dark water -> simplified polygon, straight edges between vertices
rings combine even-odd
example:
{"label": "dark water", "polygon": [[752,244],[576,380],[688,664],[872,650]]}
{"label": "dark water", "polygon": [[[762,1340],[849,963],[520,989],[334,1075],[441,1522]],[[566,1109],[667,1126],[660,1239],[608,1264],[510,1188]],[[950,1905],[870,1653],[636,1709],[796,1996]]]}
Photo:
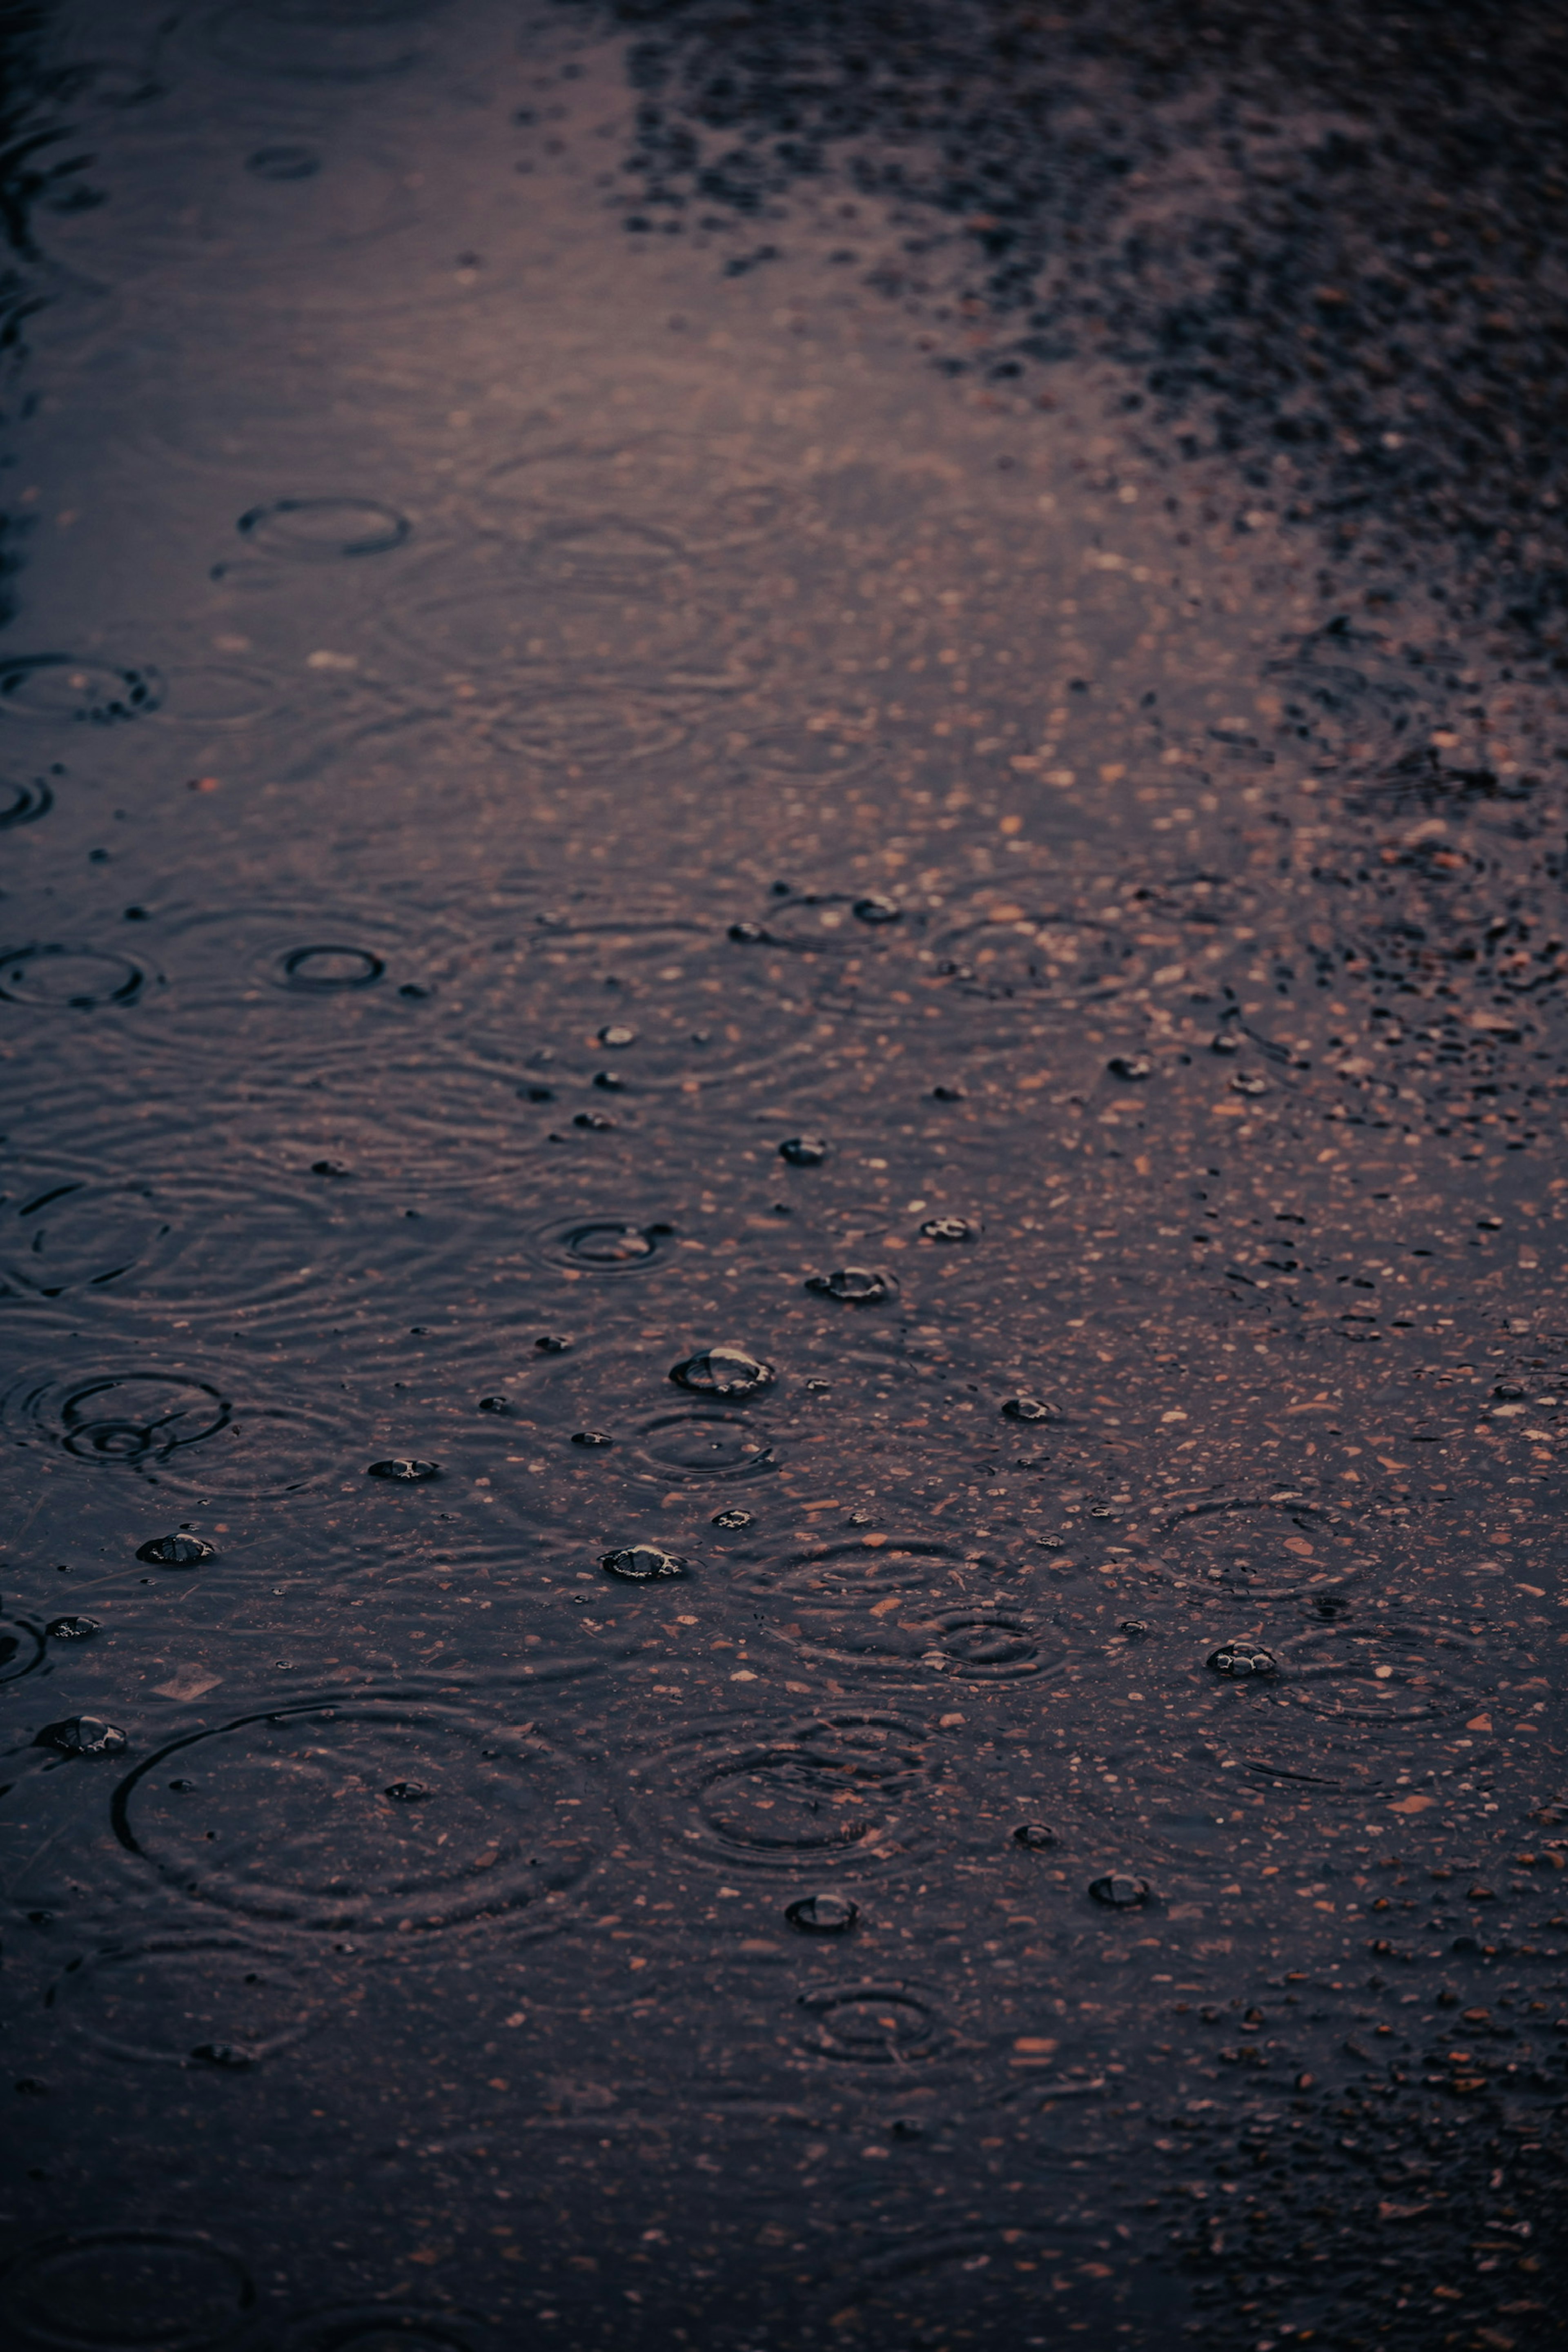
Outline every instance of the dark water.
{"label": "dark water", "polygon": [[[1494,89],[1469,20],[1394,21],[1430,103],[1323,88],[1152,12],[1071,49],[1068,17],[1021,20],[1066,60],[1037,147],[1007,61],[911,13],[711,14],[238,0],[226,7],[12,11],[8,625],[0,646],[0,1419],[5,1435],[4,1989],[9,2070],[0,2333],[44,2352],[490,2352],[559,2347],[1483,2347],[1555,2342],[1568,1962],[1562,1589],[1564,700],[1555,619],[1552,400],[1464,307],[1496,300],[1548,343],[1561,254],[1495,191],[1552,175],[1552,89],[1525,47]],[[1354,300],[1450,272],[1443,305],[1300,364],[1330,422],[1294,433],[1280,320],[1344,310],[1315,239],[1361,240]],[[1263,318],[1210,275],[1176,382],[1157,348],[1219,236],[1280,253],[1282,186],[1307,223]],[[1003,213],[1058,306],[1026,350]],[[1509,405],[1472,463],[1429,403]],[[1119,152],[1143,224],[1079,197]],[[1351,198],[1337,137],[1394,175]]]}

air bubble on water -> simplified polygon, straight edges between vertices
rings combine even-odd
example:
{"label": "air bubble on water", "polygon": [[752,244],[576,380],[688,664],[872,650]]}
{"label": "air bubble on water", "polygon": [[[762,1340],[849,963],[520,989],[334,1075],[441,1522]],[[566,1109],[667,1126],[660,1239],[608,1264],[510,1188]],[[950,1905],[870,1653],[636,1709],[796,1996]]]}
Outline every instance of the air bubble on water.
{"label": "air bubble on water", "polygon": [[623,1049],[628,1047],[635,1042],[637,1034],[633,1028],[623,1024],[608,1024],[598,1030],[598,1042],[603,1046],[613,1049]]}
{"label": "air bubble on water", "polygon": [[409,1483],[427,1482],[439,1476],[439,1468],[436,1463],[410,1457],[406,1458],[392,1458],[374,1463],[368,1466],[367,1475],[385,1481]]}
{"label": "air bubble on water", "polygon": [[638,1544],[603,1555],[601,1565],[606,1571],[625,1580],[648,1581],[684,1577],[688,1572],[686,1560],[651,1545]]}
{"label": "air bubble on water", "polygon": [[1110,1056],[1106,1066],[1110,1075],[1127,1081],[1140,1081],[1147,1079],[1152,1074],[1152,1065],[1147,1057],[1122,1054]]}
{"label": "air bubble on water", "polygon": [[1030,1851],[1045,1851],[1055,1847],[1058,1843],[1057,1834],[1050,1827],[1039,1822],[1031,1822],[1019,1824],[1012,1832],[1014,1843]]}
{"label": "air bubble on water", "polygon": [[598,1132],[609,1131],[614,1129],[616,1122],[605,1114],[596,1112],[579,1112],[574,1116],[573,1123],[575,1128]]}
{"label": "air bubble on water", "polygon": [[842,1935],[853,1929],[858,1918],[858,1906],[848,1899],[828,1895],[813,1895],[799,1898],[785,1906],[784,1916],[790,1925],[802,1932],[819,1934]]}
{"label": "air bubble on water", "polygon": [[800,1136],[784,1139],[778,1147],[779,1156],[794,1167],[812,1167],[821,1164],[827,1156],[828,1147],[825,1140],[813,1136]]}
{"label": "air bubble on water", "polygon": [[481,1412],[493,1414],[508,1414],[512,1410],[510,1401],[505,1395],[496,1394],[481,1398],[477,1408]]}
{"label": "air bubble on water", "polygon": [[1020,1395],[1005,1401],[1000,1408],[1005,1416],[1021,1423],[1033,1423],[1058,1421],[1063,1417],[1061,1409],[1053,1402],[1029,1395]]}
{"label": "air bubble on water", "polygon": [[577,1446],[591,1450],[610,1448],[616,1442],[610,1433],[600,1431],[583,1431],[574,1433],[571,1443]]}
{"label": "air bubble on water", "polygon": [[757,944],[765,941],[767,934],[763,927],[753,922],[737,921],[729,926],[728,936],[731,940],[738,944]]}
{"label": "air bubble on water", "polygon": [[204,1564],[218,1557],[217,1547],[195,1535],[182,1531],[149,1540],[137,1549],[135,1558],[143,1563],[182,1567],[193,1567]]}
{"label": "air bubble on water", "polygon": [[47,1637],[53,1640],[70,1642],[88,1639],[100,1630],[100,1622],[85,1615],[64,1615],[49,1621],[45,1629]]}
{"label": "air bubble on water", "polygon": [[400,1803],[412,1803],[424,1801],[433,1793],[427,1784],[416,1780],[398,1780],[388,1785],[383,1792],[389,1800]]}
{"label": "air bubble on water", "polygon": [[879,1303],[889,1297],[898,1287],[892,1276],[881,1271],[857,1267],[842,1267],[827,1275],[809,1277],[805,1286],[809,1291],[847,1303],[868,1305]]}
{"label": "air bubble on water", "polygon": [[922,1238],[934,1243],[946,1244],[964,1244],[977,1237],[978,1227],[969,1221],[956,1216],[941,1216],[924,1221],[919,1230]]}
{"label": "air bubble on water", "polygon": [[626,1084],[625,1077],[618,1073],[601,1070],[594,1075],[592,1082],[595,1087],[607,1091],[623,1091]]}
{"label": "air bubble on water", "polygon": [[1224,1056],[1233,1055],[1240,1051],[1241,1039],[1231,1031],[1222,1030],[1215,1033],[1211,1040],[1211,1050],[1216,1055]]}
{"label": "air bubble on water", "polygon": [[721,1343],[698,1352],[671,1369],[669,1378],[691,1392],[740,1400],[754,1395],[772,1384],[777,1376],[773,1366],[753,1358],[736,1343]]}
{"label": "air bubble on water", "polygon": [[870,926],[878,926],[894,923],[900,919],[902,909],[892,900],[883,896],[868,895],[854,901],[852,911],[857,919]]}
{"label": "air bubble on water", "polygon": [[1092,1882],[1088,1890],[1091,1897],[1102,1906],[1121,1909],[1142,1908],[1150,1899],[1152,1891],[1147,1881],[1129,1873],[1112,1872]]}
{"label": "air bubble on water", "polygon": [[128,1745],[125,1732],[98,1717],[83,1716],[47,1725],[37,1736],[34,1745],[49,1748],[63,1755],[98,1757],[121,1754]]}
{"label": "air bubble on water", "polygon": [[742,1529],[753,1524],[753,1514],[739,1508],[729,1508],[714,1516],[710,1523],[720,1528],[731,1531]]}
{"label": "air bubble on water", "polygon": [[1232,1077],[1230,1085],[1232,1090],[1247,1097],[1258,1097],[1269,1091],[1268,1081],[1260,1075],[1238,1073]]}
{"label": "air bubble on water", "polygon": [[1225,1676],[1236,1678],[1269,1675],[1277,1671],[1277,1662],[1270,1651],[1250,1642],[1230,1642],[1223,1644],[1211,1653],[1206,1661],[1209,1667]]}
{"label": "air bubble on water", "polygon": [[558,1335],[541,1335],[535,1339],[534,1347],[539,1352],[555,1355],[570,1352],[574,1343],[570,1338]]}
{"label": "air bubble on water", "polygon": [[1118,1628],[1119,1633],[1130,1639],[1140,1639],[1148,1634],[1149,1625],[1142,1621],[1130,1620],[1120,1622]]}
{"label": "air bubble on water", "polygon": [[966,1099],[965,1090],[957,1085],[939,1084],[931,1088],[931,1099],[946,1103],[954,1103]]}
{"label": "air bubble on water", "polygon": [[216,2042],[194,2044],[188,2054],[190,2063],[209,2065],[224,2071],[239,2072],[247,2070],[257,2063],[255,2054],[242,2045]]}

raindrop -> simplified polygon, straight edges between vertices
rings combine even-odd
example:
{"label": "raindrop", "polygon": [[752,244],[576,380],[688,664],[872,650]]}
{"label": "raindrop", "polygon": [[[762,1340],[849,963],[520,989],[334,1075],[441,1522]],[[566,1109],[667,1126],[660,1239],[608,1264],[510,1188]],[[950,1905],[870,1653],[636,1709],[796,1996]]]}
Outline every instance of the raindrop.
{"label": "raindrop", "polygon": [[602,1046],[612,1049],[623,1049],[628,1047],[635,1042],[637,1034],[633,1028],[622,1024],[611,1024],[601,1027],[598,1033],[598,1041]]}
{"label": "raindrop", "polygon": [[778,1146],[779,1156],[793,1167],[810,1167],[820,1165],[827,1156],[828,1146],[823,1139],[810,1136],[801,1136],[786,1139]]}
{"label": "raindrop", "polygon": [[740,1508],[729,1508],[714,1516],[711,1525],[725,1530],[738,1530],[753,1525],[753,1514]]}
{"label": "raindrop", "polygon": [[100,1622],[85,1615],[67,1615],[49,1620],[45,1629],[47,1637],[54,1640],[70,1642],[88,1639],[100,1630]]}
{"label": "raindrop", "polygon": [[35,1746],[49,1748],[65,1756],[107,1756],[121,1754],[128,1745],[125,1732],[101,1719],[88,1715],[47,1725],[36,1736]]}
{"label": "raindrop", "polygon": [[1058,1843],[1057,1833],[1044,1823],[1031,1822],[1020,1824],[1012,1832],[1014,1842],[1029,1851],[1043,1851],[1054,1848]]}
{"label": "raindrop", "polygon": [[1126,1620],[1120,1622],[1118,1630],[1122,1635],[1130,1639],[1139,1639],[1148,1634],[1149,1627],[1145,1622],[1133,1620]]}
{"label": "raindrop", "polygon": [[693,1392],[735,1399],[746,1399],[771,1385],[776,1377],[773,1367],[751,1357],[737,1344],[723,1343],[700,1351],[671,1369],[669,1379]]}
{"label": "raindrop", "polygon": [[1005,1402],[1001,1409],[1005,1415],[1018,1422],[1032,1423],[1058,1421],[1063,1417],[1061,1409],[1052,1402],[1028,1395],[1020,1395]]}
{"label": "raindrop", "polygon": [[1111,1076],[1129,1081],[1140,1081],[1147,1079],[1152,1074],[1152,1066],[1150,1060],[1144,1056],[1119,1054],[1110,1058],[1106,1066]]}
{"label": "raindrop", "polygon": [[428,1798],[433,1793],[426,1783],[415,1780],[400,1780],[391,1782],[383,1792],[388,1799],[399,1803],[415,1803]]}
{"label": "raindrop", "polygon": [[592,1082],[595,1087],[607,1091],[624,1091],[626,1081],[620,1074],[608,1071],[602,1071],[595,1074]]}
{"label": "raindrop", "polygon": [[571,1441],[574,1445],[587,1449],[605,1449],[614,1446],[615,1440],[609,1433],[599,1431],[584,1431],[574,1433]]}
{"label": "raindrop", "polygon": [[966,1098],[965,1089],[956,1085],[939,1085],[931,1088],[931,1098],[945,1103],[956,1103]]}
{"label": "raindrop", "polygon": [[346,1180],[352,1171],[342,1163],[323,1158],[310,1163],[310,1173],[332,1180]]}
{"label": "raindrop", "polygon": [[1144,1906],[1150,1899],[1151,1889],[1146,1879],[1125,1873],[1113,1872],[1092,1882],[1088,1892],[1095,1901],[1109,1907],[1130,1909]]}
{"label": "raindrop", "polygon": [[1215,1033],[1211,1039],[1211,1049],[1216,1055],[1232,1056],[1240,1051],[1241,1039],[1233,1032],[1222,1030]]}
{"label": "raindrop", "polygon": [[414,1458],[393,1458],[371,1464],[366,1475],[387,1481],[414,1483],[428,1481],[439,1476],[438,1465],[435,1463]]}
{"label": "raindrop", "polygon": [[895,902],[884,897],[870,895],[854,901],[852,912],[858,920],[871,926],[888,925],[900,919],[902,910]]}
{"label": "raindrop", "polygon": [[534,1344],[537,1350],[548,1354],[563,1354],[571,1351],[574,1343],[570,1338],[555,1335],[542,1335],[536,1339]]}
{"label": "raindrop", "polygon": [[682,1577],[687,1573],[687,1562],[652,1545],[639,1544],[604,1555],[600,1564],[608,1572],[626,1580],[647,1581]]}
{"label": "raindrop", "polygon": [[897,1286],[891,1276],[879,1271],[856,1267],[843,1267],[826,1275],[809,1277],[805,1286],[809,1290],[844,1302],[863,1305],[880,1303],[891,1295]]}
{"label": "raindrop", "polygon": [[1503,1381],[1495,1384],[1492,1393],[1494,1398],[1500,1401],[1518,1401],[1527,1398],[1528,1392],[1525,1388],[1515,1382]]}
{"label": "raindrop", "polygon": [[495,1414],[506,1414],[511,1411],[510,1401],[503,1395],[492,1395],[479,1399],[478,1410]]}
{"label": "raindrop", "polygon": [[614,1129],[616,1122],[605,1114],[596,1112],[579,1112],[574,1116],[573,1124],[576,1128],[597,1132],[608,1131]]}
{"label": "raindrop", "polygon": [[1247,1097],[1258,1097],[1269,1091],[1268,1081],[1260,1075],[1238,1074],[1231,1077],[1230,1086],[1232,1090]]}
{"label": "raindrop", "polygon": [[[409,537],[411,527],[408,519],[377,501],[350,498],[284,499],[250,509],[238,520],[237,530],[269,553],[297,561],[325,562],[374,555],[395,549]],[[308,156],[308,149],[266,151]],[[304,176],[297,171],[286,176]]]}
{"label": "raindrop", "polygon": [[978,1228],[966,1220],[953,1216],[943,1216],[928,1220],[920,1226],[920,1234],[923,1239],[941,1244],[963,1244],[975,1238]]}
{"label": "raindrop", "polygon": [[858,1917],[858,1906],[848,1899],[827,1895],[814,1895],[799,1898],[786,1906],[784,1917],[796,1929],[808,1933],[836,1935],[846,1934],[855,1927]]}
{"label": "raindrop", "polygon": [[217,1557],[217,1548],[209,1541],[188,1532],[181,1531],[147,1541],[138,1548],[135,1557],[143,1563],[181,1567],[192,1567],[205,1564]]}
{"label": "raindrop", "polygon": [[302,946],[289,951],[279,960],[279,983],[298,992],[331,993],[370,987],[384,976],[384,961],[367,950],[333,944]]}
{"label": "raindrop", "polygon": [[1269,1651],[1248,1642],[1232,1642],[1224,1644],[1211,1653],[1206,1662],[1209,1667],[1225,1676],[1236,1678],[1271,1674],[1277,1671],[1277,1661]]}
{"label": "raindrop", "polygon": [[[270,183],[294,182],[313,176],[321,168],[321,156],[315,149],[299,143],[289,142],[267,146],[256,151],[246,159],[245,168],[256,177]],[[247,518],[239,526],[245,529]],[[282,502],[287,504],[306,502]]]}
{"label": "raindrop", "polygon": [[731,940],[739,944],[756,944],[763,942],[768,938],[763,926],[752,922],[737,921],[729,926],[728,936]]}

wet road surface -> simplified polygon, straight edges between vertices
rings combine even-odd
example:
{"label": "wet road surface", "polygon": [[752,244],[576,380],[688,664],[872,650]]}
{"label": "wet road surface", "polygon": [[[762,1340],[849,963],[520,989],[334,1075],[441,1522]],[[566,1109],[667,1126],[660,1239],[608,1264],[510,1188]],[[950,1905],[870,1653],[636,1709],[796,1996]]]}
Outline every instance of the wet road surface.
{"label": "wet road surface", "polygon": [[503,2352],[503,2347],[1433,2347],[1506,2352],[1555,2341],[1568,1953],[1562,1576],[1564,709],[1551,363],[1562,294],[1548,225],[1562,124],[1551,26],[1523,16],[1500,62],[1457,18],[1363,26],[1405,62],[1329,101],[1288,10],[1277,41],[1163,19],[802,13],[785,29],[690,11],[270,5],[13,13],[7,625],[0,641],[0,1427],[4,1433],[4,1992],[12,2117],[0,2213],[0,2309],[14,2341],[58,2352]]}

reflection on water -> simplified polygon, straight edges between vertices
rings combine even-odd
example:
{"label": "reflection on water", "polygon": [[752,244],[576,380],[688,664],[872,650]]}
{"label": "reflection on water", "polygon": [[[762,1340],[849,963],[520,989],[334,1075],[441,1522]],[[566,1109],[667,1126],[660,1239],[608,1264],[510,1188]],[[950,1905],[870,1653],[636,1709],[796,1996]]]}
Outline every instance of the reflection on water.
{"label": "reflection on water", "polygon": [[[10,431],[26,565],[0,664],[0,1428],[12,1501],[4,1597],[5,1995],[19,2120],[0,2239],[0,2306],[23,2346],[465,2352],[513,2344],[854,2347],[1425,2340],[1431,2280],[1484,2345],[1533,2345],[1561,2056],[1546,2038],[1567,1959],[1552,1525],[1560,1444],[1561,686],[1542,652],[1326,552],[1283,467],[1185,450],[1119,356],[1063,358],[1046,378],[938,372],[874,244],[920,242],[866,167],[761,226],[710,156],[710,210],[621,223],[617,166],[654,140],[658,42],[559,7],[237,0],[166,17],[81,1],[41,27],[54,79],[28,87],[82,167],[31,196],[26,401]],[[1353,2218],[1328,2279],[1303,2215],[1324,2200]],[[1503,2233],[1479,2273],[1445,2284],[1468,2224]]]}

